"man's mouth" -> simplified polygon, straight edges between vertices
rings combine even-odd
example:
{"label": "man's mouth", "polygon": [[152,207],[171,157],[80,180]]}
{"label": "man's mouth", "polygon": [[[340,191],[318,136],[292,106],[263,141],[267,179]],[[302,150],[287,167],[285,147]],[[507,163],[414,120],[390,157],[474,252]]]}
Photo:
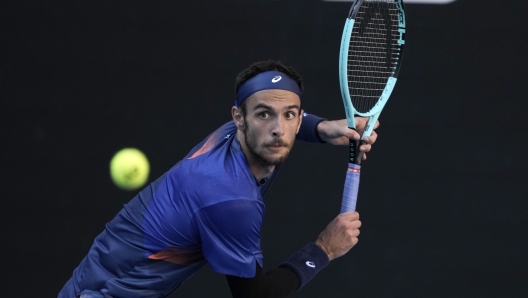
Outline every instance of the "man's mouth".
{"label": "man's mouth", "polygon": [[282,142],[279,142],[275,143],[267,144],[266,147],[277,148],[282,147],[286,147],[284,146],[288,145]]}

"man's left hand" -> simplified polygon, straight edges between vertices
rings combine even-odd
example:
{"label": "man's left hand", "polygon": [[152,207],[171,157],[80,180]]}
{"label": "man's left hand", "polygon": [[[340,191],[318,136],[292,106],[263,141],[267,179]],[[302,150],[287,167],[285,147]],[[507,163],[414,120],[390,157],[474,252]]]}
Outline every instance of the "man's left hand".
{"label": "man's left hand", "polygon": [[[348,146],[350,139],[359,140],[369,118],[355,117],[356,131],[347,127],[347,119],[336,120],[332,121],[326,120],[319,123],[317,127],[317,130],[321,139],[330,144]],[[379,121],[377,120],[371,135],[363,140],[367,143],[359,147],[359,150],[365,153],[370,151],[372,144],[374,144],[377,138],[377,134],[374,130],[379,127]],[[366,155],[363,153],[363,159],[366,159]]]}

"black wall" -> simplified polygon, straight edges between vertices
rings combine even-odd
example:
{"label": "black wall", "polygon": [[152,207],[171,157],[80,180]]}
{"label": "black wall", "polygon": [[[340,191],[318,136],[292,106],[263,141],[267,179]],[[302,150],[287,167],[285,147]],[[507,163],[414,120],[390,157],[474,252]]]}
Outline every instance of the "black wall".
{"label": "black wall", "polygon": [[[120,190],[110,181],[108,167],[111,156],[122,147],[136,147],[146,152],[152,167],[151,181],[166,171],[210,132],[229,119],[234,95],[234,78],[238,72],[254,61],[271,58],[296,67],[303,75],[308,88],[303,103],[306,111],[332,119],[344,118],[338,82],[338,54],[342,28],[350,3],[315,1],[15,1],[0,8],[0,96],[2,103],[2,164],[1,253],[4,259],[0,264],[3,297],[55,297],[88,250],[94,238],[135,193]],[[528,294],[528,213],[527,136],[527,29],[527,1],[460,0],[448,5],[407,5],[408,31],[405,58],[396,88],[380,118],[379,139],[364,164],[358,209],[364,222],[359,243],[350,253],[334,262],[294,297],[523,297]],[[262,242],[266,267],[272,268],[315,237],[338,212],[345,175],[347,148],[298,143],[268,197]],[[204,268],[171,297],[230,297],[224,277]]]}

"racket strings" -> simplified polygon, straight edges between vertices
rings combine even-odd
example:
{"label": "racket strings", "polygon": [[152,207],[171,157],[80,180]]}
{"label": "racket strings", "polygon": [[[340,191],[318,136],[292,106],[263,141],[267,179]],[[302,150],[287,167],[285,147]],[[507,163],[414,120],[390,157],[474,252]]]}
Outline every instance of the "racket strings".
{"label": "racket strings", "polygon": [[393,74],[399,59],[399,41],[398,20],[399,13],[394,0],[365,0],[356,15],[352,34],[349,47],[348,60],[348,84],[353,105],[359,113],[365,113],[371,110],[377,103],[387,83],[388,78]]}

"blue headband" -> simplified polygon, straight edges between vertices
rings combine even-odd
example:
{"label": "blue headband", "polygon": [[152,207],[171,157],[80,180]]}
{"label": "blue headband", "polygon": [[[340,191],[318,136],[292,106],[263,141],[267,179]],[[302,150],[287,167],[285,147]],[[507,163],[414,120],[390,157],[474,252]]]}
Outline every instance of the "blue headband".
{"label": "blue headband", "polygon": [[296,81],[290,78],[285,74],[281,72],[277,71],[268,71],[259,74],[251,78],[242,84],[239,88],[237,93],[237,97],[234,104],[238,107],[249,97],[253,94],[259,91],[270,89],[280,89],[290,91],[296,94],[300,97],[302,93]]}

